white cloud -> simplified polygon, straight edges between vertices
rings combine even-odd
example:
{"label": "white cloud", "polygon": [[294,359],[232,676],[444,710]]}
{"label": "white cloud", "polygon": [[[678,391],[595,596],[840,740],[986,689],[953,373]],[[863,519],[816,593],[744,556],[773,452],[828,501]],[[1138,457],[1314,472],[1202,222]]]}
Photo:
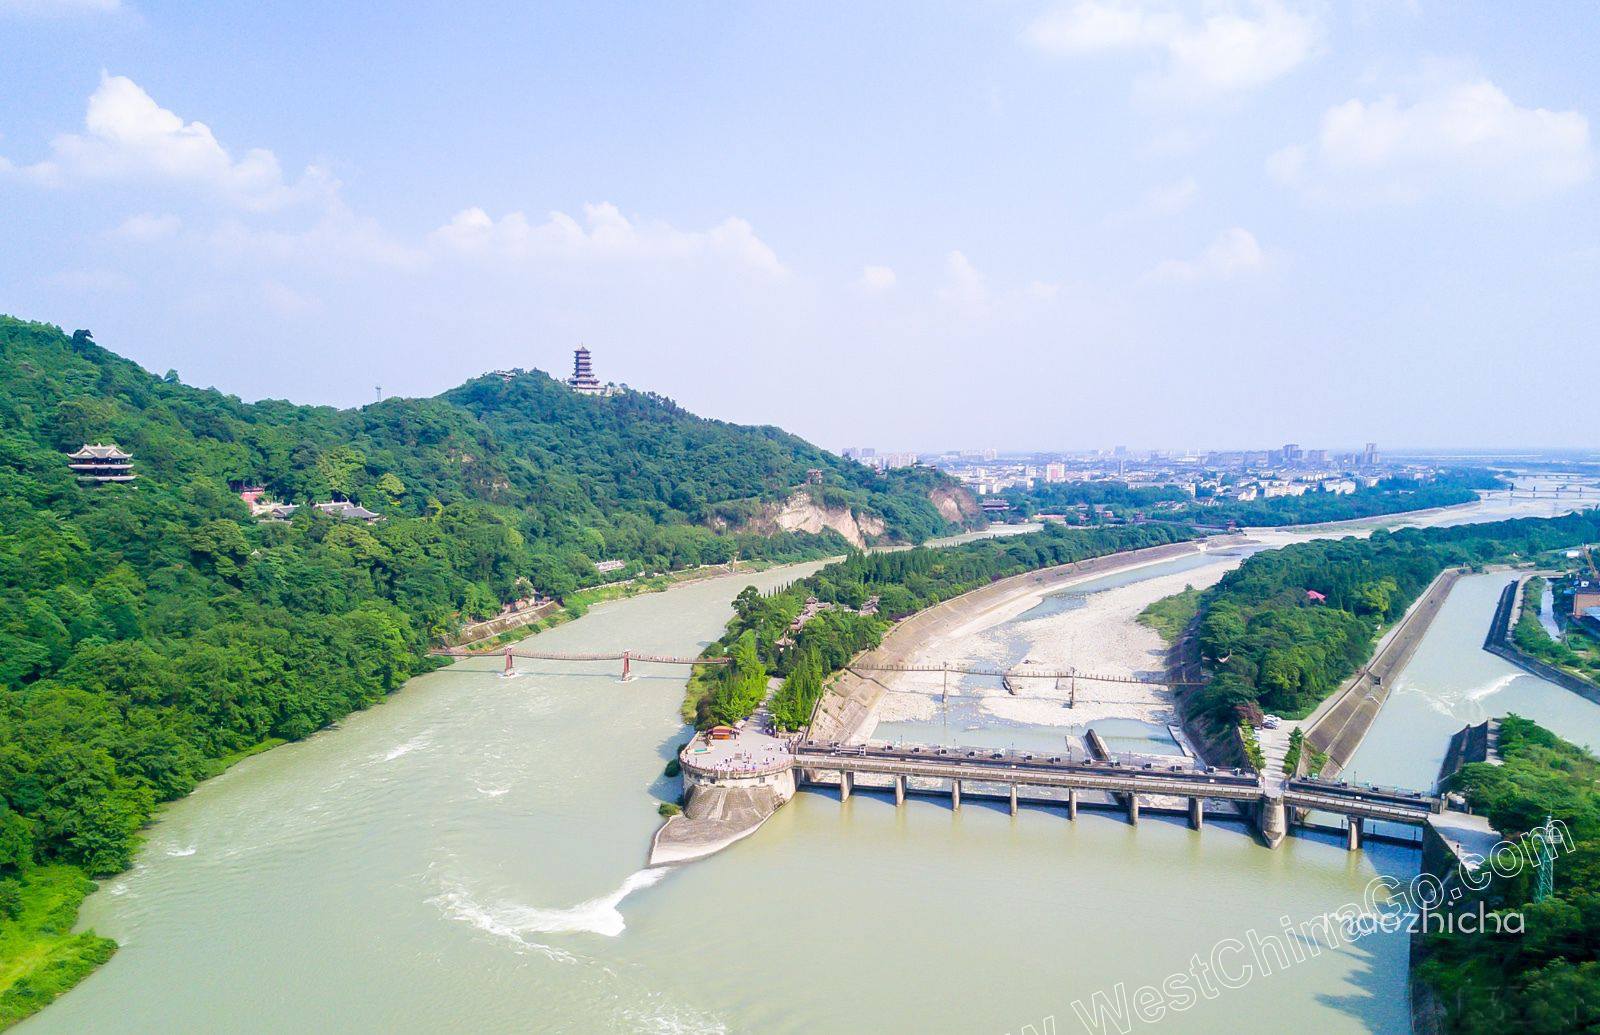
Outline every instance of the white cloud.
{"label": "white cloud", "polygon": [[888,266],[876,265],[868,265],[863,268],[859,282],[860,287],[871,292],[882,292],[893,288],[898,281],[894,270]]}
{"label": "white cloud", "polygon": [[1236,227],[1223,231],[1197,258],[1190,260],[1167,260],[1159,264],[1151,273],[1152,279],[1189,282],[1204,280],[1225,280],[1257,269],[1263,265],[1264,255],[1254,235],[1245,229]]}
{"label": "white cloud", "polygon": [[457,254],[495,255],[510,258],[550,258],[641,262],[676,261],[709,258],[725,261],[737,267],[776,276],[786,272],[774,251],[756,235],[748,221],[733,216],[704,231],[680,230],[663,221],[631,221],[612,203],[584,205],[582,222],[563,212],[551,212],[543,223],[532,223],[523,212],[513,211],[496,220],[479,207],[462,210],[430,236],[437,245]]}
{"label": "white cloud", "polygon": [[1354,98],[1325,111],[1316,140],[1285,148],[1269,158],[1268,169],[1274,177],[1315,197],[1359,201],[1412,201],[1437,191],[1459,189],[1514,200],[1548,194],[1587,180],[1595,166],[1587,119],[1580,112],[1519,107],[1491,81],[1482,79],[1435,86],[1409,106],[1392,95],[1370,103]]}
{"label": "white cloud", "polygon": [[181,219],[175,215],[142,213],[129,217],[113,231],[113,236],[125,240],[144,243],[174,237],[181,228]]}
{"label": "white cloud", "polygon": [[1030,43],[1049,53],[1069,57],[1116,51],[1155,51],[1165,55],[1161,74],[1142,83],[1146,90],[1169,99],[1196,99],[1258,88],[1292,71],[1312,55],[1321,36],[1321,27],[1313,17],[1290,10],[1276,0],[1229,3],[1193,21],[1187,8],[1164,3],[1135,0],[1085,0],[1038,17],[1025,31]]}
{"label": "white cloud", "polygon": [[946,281],[940,292],[940,298],[953,307],[970,315],[981,315],[988,310],[990,295],[986,278],[960,250],[953,250],[946,256],[945,269]]}
{"label": "white cloud", "polygon": [[17,168],[21,174],[43,185],[58,186],[96,182],[166,183],[192,188],[223,202],[249,210],[279,209],[309,199],[331,199],[338,187],[322,170],[309,166],[296,183],[286,181],[276,155],[265,149],[251,149],[236,161],[203,122],[189,122],[159,105],[141,88],[127,77],[105,75],[87,103],[84,134],[60,134],[51,142],[49,159]]}
{"label": "white cloud", "polygon": [[263,260],[301,268],[314,267],[344,275],[356,267],[374,267],[413,271],[426,265],[428,257],[425,249],[393,237],[377,220],[356,215],[335,199],[311,224],[294,227],[262,227],[234,217],[222,221],[207,234],[207,241],[217,255],[233,260]]}

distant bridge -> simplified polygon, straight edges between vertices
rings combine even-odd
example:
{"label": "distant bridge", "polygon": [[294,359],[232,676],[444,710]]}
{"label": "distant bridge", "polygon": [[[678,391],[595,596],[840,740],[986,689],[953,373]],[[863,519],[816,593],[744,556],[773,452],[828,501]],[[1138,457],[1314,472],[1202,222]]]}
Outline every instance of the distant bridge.
{"label": "distant bridge", "polygon": [[1169,687],[1198,687],[1206,684],[1175,679],[1171,680],[1091,673],[1074,669],[1052,670],[1023,667],[1005,669],[988,666],[944,663],[940,665],[922,664],[856,664],[847,666],[847,670],[859,674],[871,672],[939,674],[943,676],[943,693],[948,696],[949,677],[952,673],[984,676],[998,678],[1009,693],[1016,694],[1012,679],[1054,679],[1058,688],[1063,680],[1068,681],[1068,706],[1077,703],[1076,681]]}
{"label": "distant bridge", "polygon": [[631,662],[687,666],[718,666],[727,664],[732,660],[726,656],[696,658],[658,655],[629,651],[585,653],[522,650],[508,647],[502,651],[472,650],[461,648],[438,648],[428,652],[434,656],[465,658],[503,657],[505,666],[503,675],[515,675],[515,658],[523,659],[580,662],[622,661],[621,679],[630,679],[630,666]]}

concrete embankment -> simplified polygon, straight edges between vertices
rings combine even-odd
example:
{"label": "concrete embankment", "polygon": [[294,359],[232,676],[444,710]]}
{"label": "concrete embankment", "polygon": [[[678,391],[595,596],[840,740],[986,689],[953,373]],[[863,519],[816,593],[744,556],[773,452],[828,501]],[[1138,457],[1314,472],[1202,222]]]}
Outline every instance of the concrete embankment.
{"label": "concrete embankment", "polygon": [[1346,686],[1315,713],[1306,733],[1306,740],[1314,750],[1326,752],[1329,760],[1323,771],[1324,776],[1336,776],[1348,764],[1376,719],[1392,688],[1394,680],[1410,660],[1455,584],[1463,574],[1462,569],[1449,569],[1441,573],[1381,642],[1371,662],[1347,682]]}
{"label": "concrete embankment", "polygon": [[1498,656],[1535,676],[1574,692],[1600,705],[1600,687],[1577,676],[1550,665],[1521,651],[1510,638],[1510,631],[1520,600],[1525,579],[1519,579],[1507,585],[1502,593],[1484,643],[1485,650]]}
{"label": "concrete embankment", "polygon": [[775,811],[794,796],[796,785],[793,757],[786,742],[746,727],[721,738],[700,733],[679,752],[679,763],[685,787],[685,811],[669,818],[652,839],[648,864],[653,866],[690,861],[708,856],[754,833]]}
{"label": "concrete embankment", "polygon": [[[988,614],[1002,612],[1022,598],[1046,594],[1093,577],[1204,551],[1214,543],[1236,544],[1236,539],[1182,542],[1107,555],[1003,579],[914,614],[893,627],[878,648],[855,659],[855,665],[890,666],[908,663],[917,652]],[[889,686],[878,679],[846,670],[826,689],[812,717],[808,736],[819,740],[860,743],[876,724],[876,712]]]}
{"label": "concrete embankment", "polygon": [[772,787],[709,787],[689,791],[684,813],[669,818],[652,839],[648,865],[655,866],[692,861],[711,855],[754,833],[787,800]]}

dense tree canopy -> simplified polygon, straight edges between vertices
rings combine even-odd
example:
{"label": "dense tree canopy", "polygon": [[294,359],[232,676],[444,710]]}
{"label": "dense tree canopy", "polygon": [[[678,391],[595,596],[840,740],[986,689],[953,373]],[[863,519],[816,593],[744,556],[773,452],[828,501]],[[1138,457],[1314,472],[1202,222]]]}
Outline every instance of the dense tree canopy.
{"label": "dense tree canopy", "polygon": [[1514,1031],[1552,1034],[1600,1029],[1600,816],[1600,760],[1528,720],[1510,714],[1502,720],[1499,744],[1503,764],[1470,763],[1454,779],[1454,787],[1507,838],[1518,839],[1550,817],[1564,825],[1571,851],[1556,854],[1552,896],[1536,903],[1534,873],[1529,866],[1487,888],[1487,906],[1522,911],[1524,933],[1433,933],[1425,940],[1426,957],[1418,972],[1437,992],[1450,1031],[1478,1033]]}
{"label": "dense tree canopy", "polygon": [[1061,511],[1084,505],[1109,507],[1114,514],[1125,517],[1138,512],[1153,518],[1219,526],[1230,523],[1248,527],[1283,526],[1348,520],[1470,503],[1478,498],[1478,491],[1504,486],[1494,473],[1479,469],[1447,470],[1425,484],[1409,478],[1387,478],[1349,494],[1316,489],[1297,496],[1280,496],[1246,501],[1206,499],[1194,500],[1178,485],[1132,486],[1116,480],[1036,484],[1033,488],[1007,491],[1007,496],[1020,516]]}
{"label": "dense tree canopy", "polygon": [[1215,675],[1196,702],[1203,712],[1228,719],[1237,705],[1259,702],[1265,709],[1295,716],[1309,711],[1370,657],[1376,636],[1383,627],[1400,617],[1434,577],[1449,566],[1531,557],[1543,551],[1600,538],[1600,512],[1592,511],[1553,519],[1527,519],[1436,528],[1377,532],[1367,539],[1318,540],[1253,555],[1201,597],[1200,648]]}
{"label": "dense tree canopy", "polygon": [[[0,317],[0,667],[0,882],[37,860],[69,862],[101,875],[128,865],[138,831],[158,802],[180,796],[234,755],[280,738],[299,738],[380,697],[426,665],[429,638],[535,589],[558,596],[600,580],[594,561],[613,557],[626,563],[613,577],[746,557],[789,559],[844,551],[839,536],[735,532],[741,517],[823,471],[816,493],[883,518],[891,535],[912,540],[948,528],[926,495],[946,483],[930,471],[881,476],[775,429],[740,427],[693,417],[663,398],[631,392],[605,398],[580,397],[539,372],[483,377],[437,399],[387,401],[354,411],[241,400],[155,376],[97,346],[89,335]],[[278,500],[306,502],[342,495],[386,516],[378,524],[345,523],[303,506],[288,523],[254,521],[230,482],[265,486]],[[115,443],[135,456],[133,485],[79,486],[62,453],[93,442]]]}

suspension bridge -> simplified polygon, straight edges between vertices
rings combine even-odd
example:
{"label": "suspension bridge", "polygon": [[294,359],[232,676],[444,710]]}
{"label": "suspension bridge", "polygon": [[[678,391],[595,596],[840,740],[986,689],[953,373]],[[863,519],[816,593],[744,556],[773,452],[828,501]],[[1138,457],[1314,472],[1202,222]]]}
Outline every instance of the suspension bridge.
{"label": "suspension bridge", "polygon": [[613,652],[579,653],[521,650],[508,647],[501,651],[454,648],[438,648],[429,652],[434,656],[461,658],[504,658],[504,675],[515,675],[515,659],[575,662],[621,662],[621,679],[630,679],[630,667],[633,662],[685,666],[718,666],[728,664],[731,659],[725,656],[696,658],[650,654],[626,650]]}
{"label": "suspension bridge", "polygon": [[[1060,670],[1023,667],[1007,668],[945,662],[941,664],[856,664],[845,667],[854,673],[917,673],[942,675],[947,694],[949,675],[974,675],[998,678],[1011,691],[1013,679],[1052,679],[1059,685],[1065,680],[1075,689],[1076,681],[1171,687],[1189,687],[1203,685],[1199,683],[1087,672],[1071,668]],[[465,648],[438,648],[429,652],[435,656],[458,658],[504,658],[505,675],[515,675],[515,659],[573,662],[621,662],[622,678],[629,679],[632,662],[682,666],[721,666],[729,664],[731,659],[725,656],[693,657],[658,655],[628,650],[583,653],[527,650],[508,647],[502,650],[476,650]]]}
{"label": "suspension bridge", "polygon": [[[1019,679],[1035,679],[1054,680],[1056,689],[1061,689],[1063,681],[1067,682],[1069,708],[1078,702],[1077,681],[1177,688],[1200,686],[1205,684],[1193,682],[1085,672],[1076,669],[1052,670],[1024,667],[1006,669],[968,664],[856,664],[847,666],[847,670],[859,675],[867,673],[914,673],[943,675],[942,697],[948,698],[950,674],[975,675],[1000,679],[1004,688],[1013,695],[1018,691],[1013,681]],[[1094,703],[1088,699],[1082,699],[1087,703]]]}

